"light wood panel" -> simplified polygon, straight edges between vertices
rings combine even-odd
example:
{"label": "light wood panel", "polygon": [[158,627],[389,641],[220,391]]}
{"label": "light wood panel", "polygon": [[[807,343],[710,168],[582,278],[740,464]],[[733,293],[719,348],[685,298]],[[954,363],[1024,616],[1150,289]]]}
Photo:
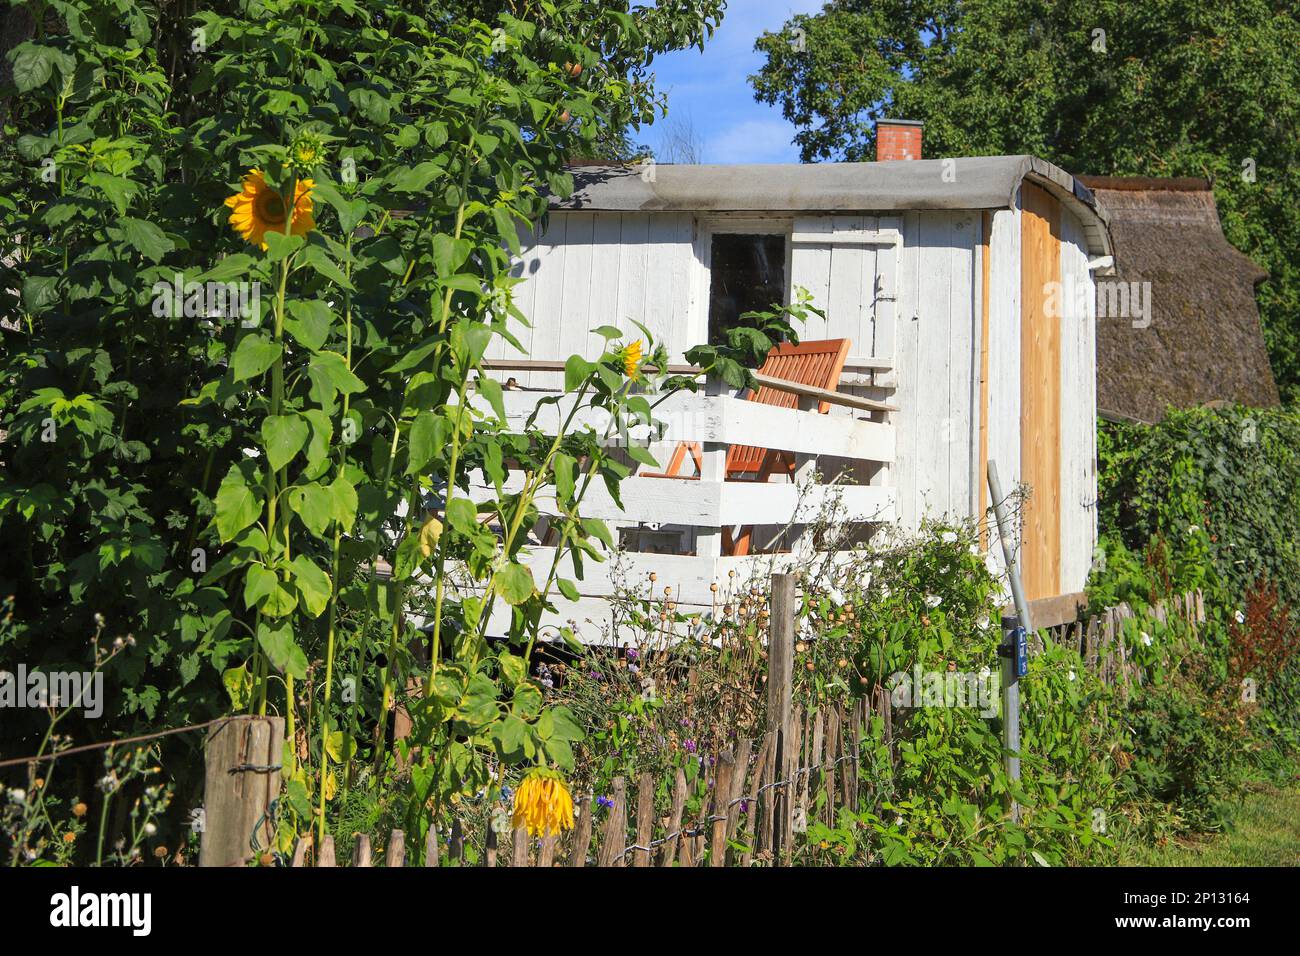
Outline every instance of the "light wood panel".
{"label": "light wood panel", "polygon": [[1021,564],[1026,597],[1030,600],[1056,595],[1060,585],[1061,515],[1061,321],[1048,307],[1052,283],[1060,283],[1061,208],[1059,202],[1039,187],[1026,183],[1021,188],[1022,219],[1021,327],[1021,480],[1032,488],[1032,494],[1024,505]]}

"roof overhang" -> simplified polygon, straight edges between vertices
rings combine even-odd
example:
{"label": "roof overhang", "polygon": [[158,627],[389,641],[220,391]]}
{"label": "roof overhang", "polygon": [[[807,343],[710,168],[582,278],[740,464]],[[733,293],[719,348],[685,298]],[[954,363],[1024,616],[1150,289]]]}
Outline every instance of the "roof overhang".
{"label": "roof overhang", "polygon": [[860,163],[693,165],[664,164],[584,165],[570,167],[576,190],[568,199],[551,198],[551,208],[566,210],[804,213],[815,212],[878,212],[912,210],[961,209],[975,210],[1015,208],[1021,184],[1027,180],[1044,188],[1079,216],[1091,258],[1112,255],[1107,216],[1091,192],[1069,173],[1037,157],[1020,155]]}

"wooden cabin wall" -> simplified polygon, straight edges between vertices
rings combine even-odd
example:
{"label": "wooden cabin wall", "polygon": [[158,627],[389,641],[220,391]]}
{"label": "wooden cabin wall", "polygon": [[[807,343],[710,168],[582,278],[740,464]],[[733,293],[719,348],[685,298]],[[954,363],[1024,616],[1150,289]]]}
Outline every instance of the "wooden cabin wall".
{"label": "wooden cabin wall", "polygon": [[1061,339],[1061,437],[1062,459],[1061,492],[1061,566],[1060,593],[1072,593],[1084,589],[1097,541],[1096,394],[1096,327],[1094,286],[1082,226],[1075,214],[1065,211],[1062,218],[1061,278],[1064,294]]}
{"label": "wooden cabin wall", "polygon": [[[1021,480],[1020,377],[1021,214],[1018,208],[994,211],[989,239],[990,266],[989,377],[987,414],[988,420],[988,459],[996,462],[1004,493],[1010,493]],[[1000,572],[1006,570],[995,527],[988,537],[990,555]],[[986,462],[980,477],[985,481]]]}
{"label": "wooden cabin wall", "polygon": [[891,469],[890,484],[898,489],[899,524],[906,530],[918,529],[923,519],[970,515],[972,456],[977,446],[972,408],[972,386],[975,374],[975,323],[979,321],[975,293],[976,248],[978,243],[979,213],[969,211],[930,211],[906,213],[900,272],[898,322],[896,332],[896,389],[892,402],[902,409],[889,415],[897,430],[897,459]]}
{"label": "wooden cabin wall", "polygon": [[[674,362],[683,362],[683,350],[704,340],[705,329],[690,327],[697,313],[692,296],[696,285],[693,213],[552,212],[542,234],[526,244],[515,273],[525,280],[514,288],[515,304],[532,322],[531,330],[516,323],[511,326],[526,352],[521,353],[499,338],[487,353],[490,359],[564,359],[577,352],[594,359],[602,349],[603,339],[590,331],[606,324],[623,329],[631,339],[644,337],[632,320],[641,321],[657,339],[668,342]],[[521,387],[560,388],[563,376],[555,373],[513,373]]]}

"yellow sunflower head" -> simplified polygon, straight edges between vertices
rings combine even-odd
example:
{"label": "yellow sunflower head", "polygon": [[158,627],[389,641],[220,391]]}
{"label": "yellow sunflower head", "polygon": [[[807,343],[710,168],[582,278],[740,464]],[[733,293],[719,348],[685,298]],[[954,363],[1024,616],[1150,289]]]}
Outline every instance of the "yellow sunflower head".
{"label": "yellow sunflower head", "polygon": [[625,374],[630,378],[634,379],[638,377],[638,370],[642,355],[642,342],[638,340],[625,347],[623,351],[623,363]]}
{"label": "yellow sunflower head", "polygon": [[296,184],[293,210],[287,210],[282,194],[268,184],[260,170],[253,169],[244,177],[241,191],[224,201],[231,210],[229,221],[233,228],[248,242],[266,250],[265,234],[269,232],[285,233],[286,218],[291,215],[290,230],[293,235],[304,236],[314,228],[312,193],[314,182],[309,179],[299,179]]}
{"label": "yellow sunflower head", "polygon": [[539,836],[548,833],[557,835],[574,826],[574,806],[568,790],[561,776],[555,771],[545,768],[534,768],[525,777],[515,792],[512,824],[515,828],[526,827],[530,836]]}

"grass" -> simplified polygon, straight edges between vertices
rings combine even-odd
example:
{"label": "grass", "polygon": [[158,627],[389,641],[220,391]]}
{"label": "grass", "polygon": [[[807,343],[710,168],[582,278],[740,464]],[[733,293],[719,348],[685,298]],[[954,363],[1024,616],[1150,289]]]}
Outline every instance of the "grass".
{"label": "grass", "polygon": [[1186,866],[1228,867],[1241,866],[1295,867],[1300,864],[1300,787],[1293,786],[1283,789],[1260,783],[1252,786],[1238,805],[1228,810],[1228,822],[1223,832],[1169,840],[1163,846],[1129,846],[1121,850],[1121,865],[1181,867]]}

